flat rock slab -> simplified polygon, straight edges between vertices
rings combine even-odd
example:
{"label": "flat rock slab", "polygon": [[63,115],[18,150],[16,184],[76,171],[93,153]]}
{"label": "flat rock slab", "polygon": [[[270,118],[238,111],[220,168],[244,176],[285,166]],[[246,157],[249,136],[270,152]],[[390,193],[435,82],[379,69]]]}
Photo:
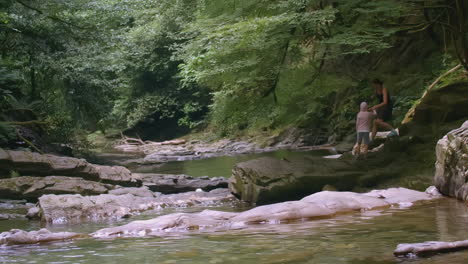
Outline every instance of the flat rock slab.
{"label": "flat rock slab", "polygon": [[438,253],[445,253],[458,251],[463,250],[468,250],[468,239],[463,241],[448,242],[430,241],[421,243],[405,244],[399,244],[394,252],[394,256],[405,257],[415,257],[413,256],[424,257],[431,256]]}
{"label": "flat rock slab", "polygon": [[17,171],[23,175],[46,176],[54,175],[67,176],[72,176],[81,177],[88,180],[99,181],[109,183],[124,185],[135,186],[140,185],[138,181],[132,177],[131,172],[124,167],[118,166],[106,166],[91,164],[82,159],[45,154],[41,154],[33,152],[4,150],[0,148],[0,171],[8,172],[12,170]]}
{"label": "flat rock slab", "polygon": [[40,177],[21,176],[21,177],[10,178],[4,179],[0,179],[0,198],[37,200],[41,196],[45,194],[72,194],[95,195],[107,193],[110,190],[114,189],[113,185],[90,181],[75,177],[54,176]]}
{"label": "flat rock slab", "polygon": [[179,193],[184,192],[195,191],[198,189],[205,191],[210,191],[214,189],[223,188],[228,188],[228,179],[221,177],[208,178],[210,177],[193,177],[186,175],[155,174],[133,174],[133,176],[141,181],[143,185],[148,187],[151,191],[164,193],[165,194]]}
{"label": "flat rock slab", "polygon": [[31,231],[29,232],[17,229],[13,229],[7,232],[0,233],[0,245],[6,245],[31,244],[47,242],[56,241],[61,241],[70,239],[77,238],[84,235],[76,233],[69,232],[65,232],[53,233],[46,229],[41,229],[37,231]]}
{"label": "flat rock slab", "polygon": [[[153,197],[149,196],[137,196],[132,194],[133,190],[119,190],[123,195],[107,194],[103,194],[96,196],[66,195],[45,195],[39,198],[38,205],[40,209],[39,215],[43,221],[50,223],[76,223],[86,221],[93,221],[107,219],[117,219],[132,216],[148,210],[173,207],[212,206],[235,202],[236,200],[227,189],[218,189],[207,192],[190,192],[178,194],[162,195],[155,194]],[[118,188],[115,192],[119,192]]]}
{"label": "flat rock slab", "polygon": [[90,235],[97,237],[120,237],[161,236],[169,232],[185,232],[189,230],[211,229],[215,230],[220,229],[225,230],[242,228],[251,224],[278,223],[283,223],[293,221],[300,221],[317,218],[330,217],[338,214],[356,211],[380,209],[392,206],[396,203],[406,202],[411,203],[422,200],[429,200],[437,198],[430,194],[401,188],[392,188],[392,189],[376,191],[369,193],[362,194],[350,192],[337,192],[325,191],[310,195],[298,201],[293,201],[261,206],[239,213],[235,213],[206,210],[200,213],[180,213],[161,216],[153,219],[141,221],[135,221],[122,226],[106,228],[97,231]]}

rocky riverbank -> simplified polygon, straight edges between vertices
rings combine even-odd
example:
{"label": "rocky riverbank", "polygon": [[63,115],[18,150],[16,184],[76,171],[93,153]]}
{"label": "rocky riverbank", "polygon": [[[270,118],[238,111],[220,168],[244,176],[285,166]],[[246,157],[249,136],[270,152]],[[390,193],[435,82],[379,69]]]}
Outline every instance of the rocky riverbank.
{"label": "rocky riverbank", "polygon": [[198,140],[175,140],[160,142],[143,142],[131,144],[118,144],[114,146],[115,150],[127,153],[132,153],[136,156],[144,154],[144,158],[137,158],[125,161],[114,159],[118,164],[126,166],[142,166],[163,163],[173,161],[183,161],[194,160],[224,156],[230,156],[243,154],[262,153],[286,149],[290,150],[305,151],[321,149],[334,149],[329,145],[315,145],[307,138],[312,136],[306,131],[298,129],[289,129],[277,136],[273,136],[263,139],[261,144],[254,140],[242,140],[224,139],[212,142],[205,142]]}

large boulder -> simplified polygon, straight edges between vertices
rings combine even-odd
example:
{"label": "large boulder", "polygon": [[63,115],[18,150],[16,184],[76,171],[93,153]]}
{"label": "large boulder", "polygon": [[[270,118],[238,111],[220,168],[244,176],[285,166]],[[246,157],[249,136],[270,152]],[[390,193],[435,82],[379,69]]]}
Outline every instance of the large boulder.
{"label": "large boulder", "polygon": [[134,174],[134,177],[142,181],[143,185],[148,187],[151,191],[165,193],[163,194],[179,193],[183,192],[194,191],[198,189],[202,189],[204,191],[208,191],[219,188],[228,188],[228,182],[226,178],[220,177],[208,178],[210,177],[193,177],[186,175],[157,174]]}
{"label": "large boulder", "polygon": [[75,177],[55,176],[38,177],[23,176],[12,178],[0,179],[0,198],[7,199],[21,199],[36,200],[41,196],[45,194],[72,194],[95,195],[107,193],[110,190],[114,189],[114,186],[97,182],[85,180],[81,178]]}
{"label": "large boulder", "polygon": [[436,163],[436,170],[434,179],[436,187],[445,195],[457,198],[463,200],[468,200],[468,120],[460,128],[450,131],[448,134],[438,141],[436,148],[436,154],[437,158]]}
{"label": "large boulder", "polygon": [[251,224],[268,224],[327,217],[350,212],[380,209],[398,204],[409,206],[414,202],[434,199],[439,197],[430,194],[402,188],[393,188],[386,190],[377,190],[370,193],[336,192],[326,191],[310,195],[299,201],[293,201],[261,206],[239,213],[225,212],[206,210],[199,213],[178,213],[161,216],[153,219],[141,221],[135,221],[125,225],[101,229],[91,234],[91,236],[108,238],[117,237],[163,236],[168,233],[183,232],[190,230],[209,229],[213,230],[226,229],[235,229],[244,228]]}
{"label": "large boulder", "polygon": [[344,159],[334,160],[327,160],[320,158],[311,158],[284,160],[267,157],[261,158],[239,163],[235,165],[232,171],[232,176],[229,181],[229,187],[232,193],[243,201],[250,203],[262,204],[278,202],[299,199],[310,194],[321,191],[325,185],[332,185],[341,190],[350,190],[355,186],[358,178],[362,173],[357,167],[353,167],[350,161]]}
{"label": "large boulder", "polygon": [[82,159],[45,154],[41,154],[33,152],[5,150],[0,148],[0,177],[7,175],[8,171],[14,170],[22,174],[38,176],[47,176],[51,175],[72,176],[81,177],[85,179],[129,186],[135,186],[140,184],[132,175],[128,169],[118,166],[102,166],[89,163]]}
{"label": "large boulder", "polygon": [[42,220],[49,223],[75,223],[85,221],[92,221],[106,219],[117,219],[132,216],[148,210],[172,207],[210,206],[235,202],[234,198],[227,189],[219,189],[208,192],[190,192],[178,194],[162,195],[155,193],[153,197],[143,196],[138,196],[131,194],[132,190],[126,190],[130,191],[123,195],[107,194],[103,194],[96,196],[66,195],[45,195],[39,198],[38,205],[40,209],[39,213]]}

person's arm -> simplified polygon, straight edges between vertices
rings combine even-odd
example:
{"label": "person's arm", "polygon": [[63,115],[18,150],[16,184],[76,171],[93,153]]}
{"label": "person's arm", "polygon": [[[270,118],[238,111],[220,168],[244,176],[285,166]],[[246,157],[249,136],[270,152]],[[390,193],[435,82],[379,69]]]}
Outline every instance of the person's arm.
{"label": "person's arm", "polygon": [[384,106],[388,104],[388,92],[386,88],[384,87],[382,92],[383,94],[383,102],[368,109],[371,110],[375,110]]}

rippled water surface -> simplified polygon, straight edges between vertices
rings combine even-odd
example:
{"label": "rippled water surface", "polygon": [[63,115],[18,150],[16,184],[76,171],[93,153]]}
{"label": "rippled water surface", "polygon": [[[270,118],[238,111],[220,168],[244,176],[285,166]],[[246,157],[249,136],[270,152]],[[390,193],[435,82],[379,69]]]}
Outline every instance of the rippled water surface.
{"label": "rippled water surface", "polygon": [[[87,239],[49,244],[6,247],[0,248],[0,263],[177,263],[313,263],[340,264],[375,263],[379,264],[396,263],[468,264],[468,251],[439,255],[424,259],[413,259],[407,260],[394,257],[392,253],[398,243],[411,242],[421,242],[431,240],[442,240],[446,241],[468,239],[468,208],[466,204],[449,198],[418,205],[412,208],[393,208],[382,211],[371,211],[346,215],[328,219],[288,224],[275,224],[257,225],[238,230],[210,232],[209,230],[188,232],[183,234],[170,234],[166,237],[130,238],[109,240]],[[113,222],[111,223],[92,223],[70,226],[60,226],[48,227],[54,231],[71,231],[87,233],[106,226],[122,224],[126,222]],[[1,221],[0,232],[14,227],[37,229],[40,225],[34,222],[20,221]],[[237,208],[219,208],[223,210],[242,210]],[[138,219],[154,217],[145,214]],[[164,214],[174,212],[169,210],[159,213]],[[202,209],[185,209],[191,212]]]}

